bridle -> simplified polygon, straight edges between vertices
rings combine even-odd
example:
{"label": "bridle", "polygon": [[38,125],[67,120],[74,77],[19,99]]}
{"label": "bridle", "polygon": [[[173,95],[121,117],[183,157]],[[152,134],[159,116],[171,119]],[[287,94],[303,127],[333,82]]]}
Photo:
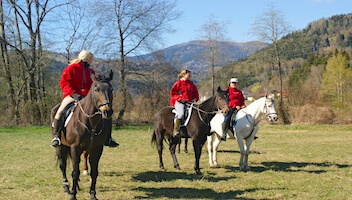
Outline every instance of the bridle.
{"label": "bridle", "polygon": [[[98,98],[94,95],[92,95],[93,100],[94,104],[95,112],[91,115],[86,113],[84,110],[80,101],[78,101],[78,104],[80,108],[80,111],[87,117],[90,124],[92,128],[92,130],[89,129],[86,124],[85,124],[78,119],[78,121],[92,136],[94,135],[96,136],[101,134],[104,129],[105,125],[105,121],[103,117],[103,113],[101,112],[100,108],[107,105],[107,106],[111,107],[112,105],[112,104],[108,97],[108,95],[105,91],[105,97],[106,101],[105,102],[100,104],[95,104],[98,102]],[[94,125],[92,120],[90,119],[97,115],[101,115],[98,122]],[[100,121],[102,121],[103,119],[103,122],[101,130],[98,133],[96,129]]]}
{"label": "bridle", "polygon": [[199,103],[198,106],[194,106],[194,103],[188,104],[190,103],[186,103],[187,106],[192,107],[192,108],[197,110],[198,117],[202,122],[204,124],[208,126],[210,125],[210,120],[206,120],[208,121],[206,123],[201,114],[202,113],[203,113],[207,115],[207,119],[208,119],[208,115],[217,114],[215,113],[222,112],[225,108],[229,109],[228,104],[226,103],[222,105],[219,104],[220,100],[220,97],[217,96],[216,98],[217,102],[217,110],[215,111],[206,111],[200,108],[200,107]]}
{"label": "bridle", "polygon": [[265,113],[266,117],[270,117],[272,115],[277,115],[277,112],[270,112],[268,108],[269,107],[267,103],[270,102],[270,103],[274,103],[274,102],[271,98],[269,102],[266,98],[263,110],[263,113]]}
{"label": "bridle", "polygon": [[[263,108],[263,112],[266,116],[267,117],[268,117],[269,119],[270,115],[276,114],[277,116],[277,112],[275,112],[271,113],[268,108],[268,103],[270,102],[271,103],[275,102],[271,99],[269,102],[267,99],[265,99],[264,107]],[[248,116],[248,113],[242,109],[240,110],[238,110],[244,112],[246,117],[246,118],[253,128],[252,129],[249,135],[243,139],[248,139],[252,134],[254,130],[254,127],[258,126],[256,125],[261,121],[261,117],[257,122],[252,123]]]}

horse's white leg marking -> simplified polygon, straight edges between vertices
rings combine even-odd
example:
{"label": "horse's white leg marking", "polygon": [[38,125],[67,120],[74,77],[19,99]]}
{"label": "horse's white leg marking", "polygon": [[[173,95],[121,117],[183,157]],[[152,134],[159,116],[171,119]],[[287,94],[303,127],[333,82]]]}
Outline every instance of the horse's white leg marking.
{"label": "horse's white leg marking", "polygon": [[218,165],[217,160],[217,151],[219,146],[221,142],[220,137],[217,133],[214,137],[213,144],[213,162],[216,167]]}
{"label": "horse's white leg marking", "polygon": [[245,156],[244,161],[244,170],[248,171],[249,169],[250,171],[250,168],[248,164],[248,157],[250,152],[250,148],[252,143],[254,140],[254,138],[259,128],[259,126],[255,126],[251,136],[248,139],[247,137],[246,143],[246,147],[247,147]]}
{"label": "horse's white leg marking", "polygon": [[244,159],[245,149],[246,148],[244,143],[242,135],[236,133],[236,139],[239,146],[240,151],[240,155],[239,166],[240,170],[243,170],[244,166],[243,167],[244,163]]}
{"label": "horse's white leg marking", "polygon": [[83,173],[82,174],[86,176],[86,175],[90,175],[89,174],[88,170],[83,170]]}
{"label": "horse's white leg marking", "polygon": [[210,167],[213,167],[214,166],[213,159],[213,155],[212,150],[213,152],[212,148],[213,138],[215,134],[216,133],[211,134],[213,135],[207,136],[207,146],[209,158],[209,163]]}

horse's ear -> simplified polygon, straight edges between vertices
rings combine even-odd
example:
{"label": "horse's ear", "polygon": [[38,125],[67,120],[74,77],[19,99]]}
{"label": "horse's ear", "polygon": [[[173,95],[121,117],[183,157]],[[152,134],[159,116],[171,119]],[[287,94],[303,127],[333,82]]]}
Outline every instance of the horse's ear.
{"label": "horse's ear", "polygon": [[219,85],[217,91],[220,92],[222,91],[221,87]]}
{"label": "horse's ear", "polygon": [[109,75],[108,80],[111,81],[113,77],[113,71],[111,69]]}
{"label": "horse's ear", "polygon": [[94,73],[91,73],[90,76],[93,82],[95,82],[96,81],[96,77]]}

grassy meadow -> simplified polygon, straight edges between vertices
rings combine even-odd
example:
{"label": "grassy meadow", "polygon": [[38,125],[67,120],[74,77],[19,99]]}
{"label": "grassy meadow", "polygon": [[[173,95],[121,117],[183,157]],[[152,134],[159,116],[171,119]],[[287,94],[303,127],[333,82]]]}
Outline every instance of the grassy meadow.
{"label": "grassy meadow", "polygon": [[[97,189],[97,196],[100,200],[109,199],[266,199],[352,199],[352,126],[296,126],[262,125],[257,135],[259,138],[253,143],[249,160],[252,171],[248,172],[239,172],[238,167],[239,154],[236,140],[229,140],[221,144],[219,148],[218,159],[220,166],[216,168],[209,168],[206,144],[203,149],[201,160],[202,175],[196,175],[193,170],[194,158],[193,147],[189,140],[189,154],[182,152],[177,155],[181,166],[180,172],[173,168],[172,160],[167,147],[164,151],[164,162],[167,172],[159,171],[157,149],[150,144],[152,128],[148,126],[127,127],[113,131],[113,136],[121,145],[117,148],[105,148],[100,162]],[[68,195],[64,194],[61,183],[62,179],[60,171],[56,161],[55,150],[49,147],[51,137],[49,127],[7,127],[0,129],[0,199],[12,200],[27,199],[69,199]],[[89,199],[90,177],[81,175],[80,183],[81,191],[77,194],[77,199]],[[68,174],[71,182],[71,162],[69,162]]]}

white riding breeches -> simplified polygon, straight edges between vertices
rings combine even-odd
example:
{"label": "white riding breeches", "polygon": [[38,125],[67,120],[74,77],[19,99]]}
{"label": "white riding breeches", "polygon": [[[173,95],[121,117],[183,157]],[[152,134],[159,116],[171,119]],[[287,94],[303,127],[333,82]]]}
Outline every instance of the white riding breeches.
{"label": "white riding breeches", "polygon": [[67,105],[76,100],[74,98],[70,96],[66,96],[62,101],[59,108],[58,109],[54,118],[58,120],[59,120],[64,109]]}
{"label": "white riding breeches", "polygon": [[177,101],[176,101],[174,106],[176,113],[175,118],[182,119],[183,115],[184,115],[184,109],[185,105]]}

